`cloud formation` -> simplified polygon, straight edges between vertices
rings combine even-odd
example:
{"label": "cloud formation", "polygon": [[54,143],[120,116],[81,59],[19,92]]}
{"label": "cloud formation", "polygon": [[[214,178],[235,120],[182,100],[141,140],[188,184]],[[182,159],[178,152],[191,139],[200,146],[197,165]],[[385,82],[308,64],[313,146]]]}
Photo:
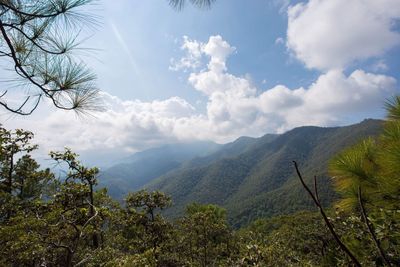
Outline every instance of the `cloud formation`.
{"label": "cloud formation", "polygon": [[197,68],[201,65],[201,54],[203,49],[203,45],[199,42],[195,40],[191,40],[188,36],[183,36],[183,42],[180,48],[181,50],[186,51],[186,53],[184,57],[177,61],[173,58],[172,57],[170,61],[171,65],[169,67],[170,70],[175,71],[183,70],[185,72],[189,70],[193,70]]}
{"label": "cloud formation", "polygon": [[215,48],[211,50],[204,50],[203,54],[209,57],[209,62],[206,70],[190,73],[188,81],[195,89],[202,92],[208,97],[207,110],[207,120],[215,132],[213,138],[220,137],[229,138],[231,134],[236,136],[241,134],[256,135],[268,132],[281,132],[300,125],[331,125],[346,122],[348,117],[355,112],[366,117],[372,115],[382,104],[386,97],[395,92],[396,80],[391,77],[366,72],[362,70],[357,70],[346,76],[342,71],[335,69],[322,74],[316,81],[307,88],[289,88],[284,85],[278,85],[259,94],[250,80],[245,77],[238,77],[229,73],[226,64],[227,57],[234,51],[227,42],[223,40],[221,36],[213,36],[202,46]]}
{"label": "cloud formation", "polygon": [[400,43],[400,33],[394,30],[394,22],[400,18],[400,5],[398,0],[354,0],[350,1],[346,0],[325,1],[321,0],[311,0],[306,3],[299,3],[288,8],[287,46],[297,59],[302,61],[307,67],[326,71],[335,68],[344,68],[357,61],[361,61],[373,57],[380,56],[392,48]]}
{"label": "cloud formation", "polygon": [[[258,90],[248,78],[236,76],[230,73],[226,62],[229,56],[237,50],[219,35],[211,37],[204,43],[184,37],[183,41],[196,45],[184,46],[188,53],[187,58],[200,61],[209,60],[205,69],[193,70],[188,76],[188,83],[207,97],[206,113],[200,113],[187,101],[179,97],[144,102],[139,100],[123,100],[104,91],[101,95],[106,106],[106,111],[97,115],[96,119],[77,120],[73,113],[56,110],[48,116],[32,118],[18,126],[33,130],[37,134],[39,143],[45,145],[44,150],[59,149],[66,144],[81,153],[96,157],[114,157],[117,150],[119,156],[166,143],[191,140],[213,140],[219,142],[228,142],[242,135],[257,136],[267,133],[280,133],[297,126],[308,125],[328,126],[354,122],[358,119],[373,116],[388,96],[395,93],[397,84],[395,79],[385,75],[369,73],[359,69],[348,75],[337,69],[327,71],[319,76],[317,80],[306,88],[289,88],[284,85],[277,85],[264,91]],[[191,69],[192,64],[184,64]]]}
{"label": "cloud formation", "polygon": [[[101,164],[147,148],[180,141],[211,140],[222,143],[231,141],[240,136],[259,136],[266,133],[281,133],[294,127],[306,125],[331,126],[357,122],[361,119],[374,116],[388,97],[399,92],[397,81],[388,75],[373,73],[360,69],[348,71],[348,66],[356,67],[358,62],[372,58],[375,63],[370,69],[375,72],[384,72],[388,67],[380,56],[400,43],[400,34],[393,27],[394,21],[400,19],[400,7],[397,0],[324,0],[311,0],[288,7],[288,27],[286,36],[276,39],[275,43],[279,45],[285,43],[292,55],[304,63],[306,67],[320,70],[322,74],[312,83],[300,88],[290,88],[282,83],[270,88],[257,88],[248,77],[232,74],[229,69],[228,59],[240,50],[230,44],[218,34],[202,41],[183,36],[180,48],[184,53],[183,58],[171,60],[170,70],[186,72],[188,84],[206,98],[205,111],[201,112],[186,100],[178,96],[150,101],[125,100],[105,92],[100,93],[107,110],[91,118],[78,119],[74,113],[52,109],[50,104],[26,120],[7,120],[5,126],[11,128],[26,128],[36,133],[36,141],[46,151],[68,147]],[[110,22],[114,35],[127,55],[127,59],[135,66],[132,54],[117,28]],[[276,0],[285,7],[289,6],[289,0]]]}

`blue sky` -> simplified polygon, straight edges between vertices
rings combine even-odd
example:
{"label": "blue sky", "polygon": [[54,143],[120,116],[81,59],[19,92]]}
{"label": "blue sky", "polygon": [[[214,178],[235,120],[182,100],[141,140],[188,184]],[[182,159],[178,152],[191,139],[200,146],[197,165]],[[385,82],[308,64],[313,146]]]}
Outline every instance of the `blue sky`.
{"label": "blue sky", "polygon": [[[290,58],[283,43],[275,44],[277,38],[285,38],[287,23],[287,17],[282,8],[285,3],[278,1],[261,1],[221,0],[216,2],[210,10],[200,10],[189,5],[183,10],[178,12],[170,7],[167,1],[132,1],[122,0],[117,2],[105,1],[100,2],[98,13],[104,18],[104,23],[97,33],[87,42],[87,46],[99,48],[96,56],[99,61],[95,61],[92,65],[99,77],[99,83],[102,89],[123,98],[137,98],[148,101],[156,98],[162,99],[178,95],[193,101],[202,96],[186,86],[185,76],[181,73],[174,73],[168,70],[171,57],[178,57],[182,54],[179,48],[184,35],[196,40],[206,41],[211,35],[220,35],[232,45],[237,48],[236,54],[229,59],[229,70],[236,75],[242,75],[249,74],[253,80],[260,88],[268,88],[283,82],[289,86],[296,87],[309,84],[316,76],[316,72],[304,69],[303,65],[299,62]],[[110,69],[119,71],[110,73]],[[125,51],[128,47],[129,53]]]}
{"label": "blue sky", "polygon": [[217,0],[210,10],[200,10],[188,5],[181,11],[172,10],[167,1],[153,0],[140,1],[124,0],[113,1],[102,0],[88,9],[100,17],[100,26],[94,31],[83,31],[83,36],[92,36],[81,46],[94,48],[95,52],[83,52],[82,60],[96,73],[106,111],[82,119],[69,112],[51,109],[46,102],[29,119],[1,114],[7,127],[22,127],[35,132],[37,141],[44,151],[70,146],[90,162],[104,164],[140,150],[167,143],[207,140],[223,143],[231,141],[243,135],[260,136],[266,133],[280,133],[302,125],[334,126],[355,123],[369,117],[382,118],[384,100],[399,93],[400,45],[399,21],[400,17],[400,0],[308,0],[300,1],[278,0]]}

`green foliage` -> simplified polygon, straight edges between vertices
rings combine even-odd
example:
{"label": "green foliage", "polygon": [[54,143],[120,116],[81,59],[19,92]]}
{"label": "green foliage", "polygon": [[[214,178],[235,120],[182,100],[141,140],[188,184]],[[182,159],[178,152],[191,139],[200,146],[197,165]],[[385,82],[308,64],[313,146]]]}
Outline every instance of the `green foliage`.
{"label": "green foliage", "polygon": [[368,197],[379,196],[380,194],[379,186],[375,178],[379,167],[376,163],[376,156],[377,148],[374,140],[371,138],[363,141],[359,144],[341,153],[333,159],[330,165],[331,173],[336,187],[341,193],[342,198],[339,205],[343,208],[353,207],[358,204],[358,187],[362,187]]}
{"label": "green foliage", "polygon": [[[240,259],[244,266],[334,266],[337,262],[334,256],[338,251],[333,240],[328,233],[327,229],[324,225],[322,220],[317,213],[305,212],[301,212],[293,215],[276,217],[269,219],[263,219],[257,220],[244,229],[240,231],[241,240]],[[340,257],[340,254],[335,256]]]}
{"label": "green foliage", "polygon": [[343,127],[328,128],[312,127],[300,127],[281,135],[267,135],[257,139],[240,139],[233,143],[225,146],[215,153],[206,157],[198,158],[183,166],[167,173],[144,187],[150,190],[159,190],[170,195],[175,205],[163,213],[168,217],[175,218],[184,214],[185,206],[193,202],[218,204],[227,209],[229,222],[238,227],[245,225],[258,218],[291,213],[301,210],[313,208],[313,204],[301,188],[291,163],[295,159],[302,163],[301,168],[310,183],[309,178],[317,175],[319,180],[321,201],[324,206],[329,206],[338,196],[333,190],[327,171],[328,163],[332,156],[348,146],[358,142],[365,137],[378,135],[382,129],[382,121],[372,120],[367,120],[359,124]]}
{"label": "green foliage", "polygon": [[376,140],[370,139],[364,140],[359,144],[348,149],[341,153],[332,160],[330,166],[330,170],[337,189],[343,196],[339,206],[349,209],[357,206],[358,200],[358,186],[362,189],[363,201],[369,206],[374,206],[392,210],[400,208],[400,174],[400,119],[397,115],[400,105],[399,96],[387,105],[388,111],[388,121],[385,122],[383,132]]}
{"label": "green foliage", "polygon": [[220,266],[229,257],[233,250],[233,245],[232,234],[227,224],[225,210],[215,205],[202,205],[194,203],[186,207],[186,214],[179,220],[178,225],[181,235],[179,242],[179,246],[185,263],[190,266]]}
{"label": "green foliage", "polygon": [[[158,191],[141,191],[128,193],[122,206],[110,198],[106,189],[97,188],[98,169],[83,166],[71,150],[50,153],[51,158],[67,172],[59,179],[48,169],[42,170],[30,153],[38,147],[30,144],[34,134],[21,130],[12,132],[0,127],[0,180],[2,184],[0,195],[0,266],[191,266],[348,266],[352,264],[339,247],[317,213],[304,211],[295,214],[256,220],[245,228],[235,231],[228,225],[226,209],[217,205],[193,203],[186,206],[184,214],[173,222],[167,220],[163,215],[172,205],[170,197]],[[393,181],[387,177],[396,177],[389,164],[395,164],[397,153],[395,148],[398,143],[395,120],[389,120],[385,125],[385,130],[378,139],[368,139],[339,155],[331,166],[335,166],[335,182],[344,200],[348,203],[346,212],[328,211],[329,218],[338,234],[364,266],[383,266],[385,262],[360,212],[357,188],[362,187],[362,200],[365,204],[368,220],[372,225],[377,240],[393,266],[398,264],[400,257],[400,213],[396,199],[397,181]],[[265,148],[248,148],[248,154],[221,161],[208,174],[210,179],[218,174],[223,178],[214,180],[210,192],[216,194],[236,181],[222,181],[236,172],[244,177],[249,173],[255,177],[264,171],[261,166],[268,158],[274,164],[288,153],[303,149],[312,144],[304,144],[298,148],[289,148],[269,143],[280,138],[264,142]],[[304,133],[295,133],[291,144],[295,144]],[[288,179],[285,184],[286,188],[295,188],[296,184]],[[276,147],[266,156],[262,150],[272,146]],[[291,196],[282,190],[282,197],[274,201],[280,201]],[[343,137],[343,132],[338,131],[336,137]],[[306,157],[313,159],[316,155],[310,154]],[[276,182],[266,181],[270,187]],[[196,177],[204,177],[199,171]],[[236,202],[238,210],[242,203]],[[389,153],[383,153],[382,149],[387,149]],[[325,133],[325,138],[333,133]],[[274,158],[273,151],[279,153]]]}
{"label": "green foliage", "polygon": [[400,120],[400,96],[397,96],[393,98],[393,99],[386,102],[386,109],[388,113],[387,115],[388,119],[392,121],[396,121]]}
{"label": "green foliage", "polygon": [[130,251],[140,254],[150,252],[155,262],[159,262],[160,258],[164,249],[164,246],[170,235],[171,225],[157,212],[171,205],[170,198],[161,192],[152,192],[142,191],[128,194],[125,201],[126,202],[125,217],[126,222],[123,230],[126,241],[129,245]]}
{"label": "green foliage", "polygon": [[82,112],[97,110],[101,107],[98,95],[98,90],[94,84],[95,76],[81,60],[77,60],[73,53],[79,46],[79,34],[84,26],[96,24],[95,19],[92,15],[83,12],[84,8],[90,4],[93,0],[54,0],[50,1],[9,0],[0,2],[0,55],[7,64],[6,70],[15,70],[16,78],[12,80],[23,88],[30,87],[25,92],[28,96],[20,99],[20,103],[16,107],[7,103],[7,90],[0,93],[0,105],[8,111],[22,115],[29,115],[37,108],[40,101],[44,98],[50,99],[55,107],[67,110],[73,109]]}
{"label": "green foliage", "polygon": [[382,134],[375,139],[367,139],[337,155],[330,163],[330,169],[336,189],[342,196],[336,206],[351,213],[348,218],[350,231],[345,231],[343,235],[346,242],[364,263],[383,264],[387,265],[400,263],[399,243],[400,207],[400,178],[399,174],[400,168],[400,119],[399,115],[400,105],[400,98],[396,97],[393,101],[387,102],[387,117]]}
{"label": "green foliage", "polygon": [[140,152],[136,153],[121,163],[115,165],[101,172],[99,176],[99,186],[109,188],[109,194],[114,198],[121,201],[128,192],[139,190],[146,184],[152,180],[182,165],[186,161],[197,156],[203,156],[216,150],[220,145],[212,142],[200,141],[197,142],[166,145],[157,148],[153,148]]}
{"label": "green foliage", "polygon": [[50,265],[55,266],[72,266],[80,262],[90,260],[96,253],[90,252],[99,250],[101,237],[104,233],[104,228],[109,216],[109,207],[101,205],[105,198],[97,197],[93,190],[97,169],[89,169],[81,165],[76,159],[76,155],[69,150],[51,153],[54,160],[67,163],[68,173],[66,178],[58,181],[49,170],[39,170],[39,164],[28,154],[37,147],[28,144],[33,137],[32,133],[19,130],[11,132],[1,127],[1,180],[3,184],[1,190],[0,241],[2,245],[1,256],[1,265],[26,266]]}

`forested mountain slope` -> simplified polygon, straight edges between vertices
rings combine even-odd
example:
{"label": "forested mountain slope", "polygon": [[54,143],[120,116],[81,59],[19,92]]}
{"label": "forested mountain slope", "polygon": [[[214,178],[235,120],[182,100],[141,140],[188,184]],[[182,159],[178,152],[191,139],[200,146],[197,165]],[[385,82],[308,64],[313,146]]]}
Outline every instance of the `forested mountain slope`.
{"label": "forested mountain slope", "polygon": [[212,142],[194,142],[190,143],[171,144],[160,147],[150,149],[140,152],[134,154],[123,161],[101,172],[99,176],[99,187],[107,187],[109,194],[116,199],[121,200],[126,193],[140,189],[143,185],[175,168],[179,167],[184,162],[197,156],[205,156],[217,150],[222,146]]}
{"label": "forested mountain slope", "polygon": [[166,214],[173,217],[182,214],[185,206],[191,202],[210,203],[217,204],[227,208],[231,222],[235,225],[243,225],[259,217],[290,213],[295,211],[312,207],[312,203],[297,180],[292,163],[293,159],[297,161],[309,181],[316,174],[318,178],[321,198],[325,204],[331,203],[335,195],[331,188],[329,179],[326,172],[329,159],[344,148],[353,144],[367,136],[373,136],[379,133],[382,125],[381,121],[369,119],[351,126],[326,128],[306,126],[297,128],[278,136],[267,135],[257,139],[246,139],[250,144],[243,146],[243,153],[222,154],[222,158],[216,155],[196,159],[199,163],[190,162],[154,180],[144,187],[150,190],[160,190],[172,196],[174,206],[167,210]]}

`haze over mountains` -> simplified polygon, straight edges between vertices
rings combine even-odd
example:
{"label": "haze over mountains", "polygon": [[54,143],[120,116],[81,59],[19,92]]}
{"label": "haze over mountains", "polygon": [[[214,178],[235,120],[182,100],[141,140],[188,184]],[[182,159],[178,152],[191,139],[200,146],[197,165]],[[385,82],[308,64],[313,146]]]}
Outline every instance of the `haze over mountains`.
{"label": "haze over mountains", "polygon": [[134,154],[102,172],[100,175],[100,185],[108,188],[110,195],[117,199],[122,199],[126,193],[137,190],[152,180],[166,173],[171,170],[179,167],[184,162],[197,156],[204,156],[218,150],[222,146],[213,142],[202,142],[185,143],[160,146],[162,147],[153,148],[140,152]]}
{"label": "haze over mountains", "polygon": [[299,164],[308,181],[315,175],[318,175],[320,195],[325,205],[330,204],[336,194],[332,191],[327,173],[327,165],[331,157],[346,147],[351,145],[368,136],[375,136],[381,131],[382,121],[369,119],[358,124],[342,127],[333,127],[327,128],[307,126],[297,128],[280,135],[267,134],[259,138],[242,137],[231,143],[220,145],[210,142],[169,145],[144,151],[133,155],[125,161],[110,168],[103,172],[100,177],[100,186],[108,187],[109,192],[114,198],[121,199],[128,192],[145,188],[149,190],[159,190],[172,196],[173,206],[164,212],[167,216],[174,217],[182,214],[186,205],[193,202],[218,204],[227,209],[232,224],[238,226],[246,224],[256,218],[290,213],[298,210],[310,208],[312,204],[300,185],[295,174],[292,161],[296,160]]}

